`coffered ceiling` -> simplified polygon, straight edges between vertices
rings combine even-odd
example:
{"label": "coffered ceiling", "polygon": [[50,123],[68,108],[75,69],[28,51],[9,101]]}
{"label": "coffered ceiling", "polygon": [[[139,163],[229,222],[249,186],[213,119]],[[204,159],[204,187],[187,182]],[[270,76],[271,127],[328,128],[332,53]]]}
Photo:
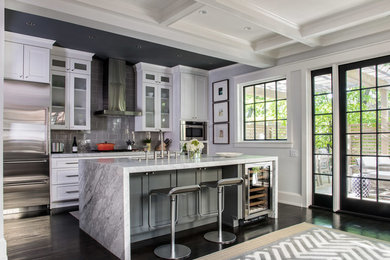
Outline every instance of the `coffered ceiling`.
{"label": "coffered ceiling", "polygon": [[390,4],[388,0],[271,0],[110,0],[6,0],[6,8],[65,21],[165,45],[218,58],[259,67],[268,67],[274,65],[278,59],[292,55],[383,32],[390,30]]}

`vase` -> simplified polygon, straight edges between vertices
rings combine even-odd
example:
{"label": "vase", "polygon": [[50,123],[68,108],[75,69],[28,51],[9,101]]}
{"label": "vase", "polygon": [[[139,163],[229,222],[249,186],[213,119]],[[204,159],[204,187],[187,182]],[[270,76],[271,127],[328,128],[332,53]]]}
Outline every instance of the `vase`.
{"label": "vase", "polygon": [[151,150],[151,143],[146,143],[146,151],[150,152]]}
{"label": "vase", "polygon": [[199,151],[190,151],[189,154],[191,159],[200,159],[201,155],[201,152]]}

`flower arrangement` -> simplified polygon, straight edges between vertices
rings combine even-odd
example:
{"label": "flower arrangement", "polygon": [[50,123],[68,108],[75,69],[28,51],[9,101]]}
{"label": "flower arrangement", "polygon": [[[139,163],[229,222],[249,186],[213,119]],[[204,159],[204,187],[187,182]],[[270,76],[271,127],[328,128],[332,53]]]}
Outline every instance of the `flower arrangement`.
{"label": "flower arrangement", "polygon": [[195,158],[193,157],[199,158],[203,148],[204,148],[204,144],[198,140],[196,139],[191,139],[186,145],[186,149],[189,153],[191,158]]}

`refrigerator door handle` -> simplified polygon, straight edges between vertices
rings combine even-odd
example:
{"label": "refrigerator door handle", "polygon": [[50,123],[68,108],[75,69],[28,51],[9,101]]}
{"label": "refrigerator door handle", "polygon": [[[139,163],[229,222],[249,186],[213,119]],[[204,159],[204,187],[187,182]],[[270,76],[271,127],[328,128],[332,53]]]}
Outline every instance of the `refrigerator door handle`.
{"label": "refrigerator door handle", "polygon": [[36,181],[30,181],[20,182],[8,183],[4,183],[4,187],[19,186],[29,185],[44,184],[48,184],[48,179],[44,179],[46,180]]}
{"label": "refrigerator door handle", "polygon": [[42,160],[34,160],[18,161],[5,161],[2,163],[7,164],[17,164],[32,163],[46,163],[49,161],[46,159]]}

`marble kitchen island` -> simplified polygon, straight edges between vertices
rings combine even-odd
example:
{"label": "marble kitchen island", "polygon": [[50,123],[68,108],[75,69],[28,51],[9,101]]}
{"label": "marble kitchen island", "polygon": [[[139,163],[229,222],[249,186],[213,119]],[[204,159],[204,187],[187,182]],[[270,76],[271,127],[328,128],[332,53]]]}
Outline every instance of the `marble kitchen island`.
{"label": "marble kitchen island", "polygon": [[[277,218],[277,157],[269,156],[261,156],[244,155],[232,158],[209,156],[194,160],[185,157],[142,160],[127,158],[113,159],[80,160],[79,168],[80,188],[79,208],[80,212],[80,228],[96,240],[120,259],[131,259],[131,242],[137,241],[169,233],[169,198],[158,196],[148,197],[149,191],[153,189],[198,184],[204,181],[211,181],[223,178],[243,177],[245,165],[266,162],[272,162],[272,186],[271,193],[272,201],[268,216]],[[200,193],[183,195],[178,197],[178,216],[177,231],[216,222],[216,211],[217,195],[216,190],[202,189]],[[239,219],[243,219],[243,186],[227,188],[225,197],[227,202],[224,213],[224,222],[233,225],[237,225]]]}

